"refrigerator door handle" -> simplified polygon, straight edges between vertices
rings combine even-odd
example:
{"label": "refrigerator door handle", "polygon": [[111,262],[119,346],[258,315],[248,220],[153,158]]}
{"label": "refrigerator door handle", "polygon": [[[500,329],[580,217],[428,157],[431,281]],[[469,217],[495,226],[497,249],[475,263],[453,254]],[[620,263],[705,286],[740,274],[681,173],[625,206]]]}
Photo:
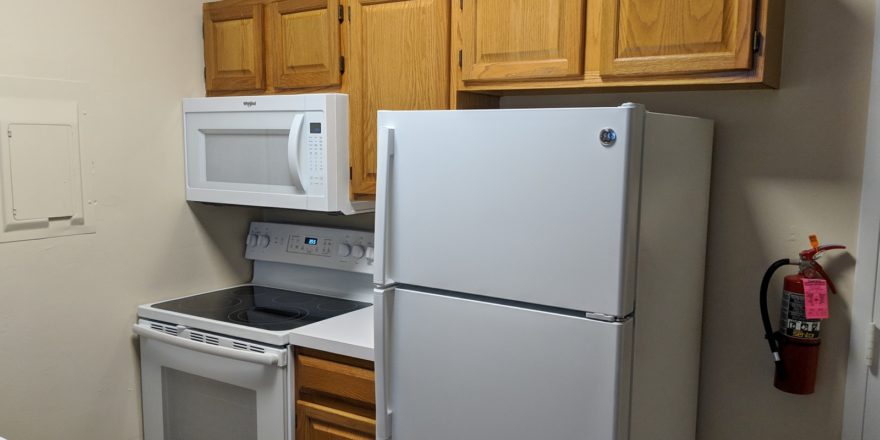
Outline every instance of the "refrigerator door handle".
{"label": "refrigerator door handle", "polygon": [[374,306],[374,350],[376,354],[374,361],[376,416],[376,439],[383,440],[390,438],[391,434],[391,420],[392,412],[390,402],[388,364],[389,329],[390,309],[393,303],[393,289],[375,289]]}
{"label": "refrigerator door handle", "polygon": [[394,139],[395,130],[391,127],[379,127],[378,136],[378,160],[376,198],[376,224],[383,226],[376,229],[375,234],[374,284],[383,285],[392,284],[392,280],[386,278],[387,249],[388,223],[390,200],[389,186],[395,150]]}

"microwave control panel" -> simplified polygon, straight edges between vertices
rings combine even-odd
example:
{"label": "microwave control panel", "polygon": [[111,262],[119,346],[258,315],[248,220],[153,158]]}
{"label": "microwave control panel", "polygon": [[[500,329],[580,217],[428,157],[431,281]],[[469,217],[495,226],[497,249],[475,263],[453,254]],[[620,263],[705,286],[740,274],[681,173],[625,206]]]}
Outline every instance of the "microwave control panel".
{"label": "microwave control panel", "polygon": [[252,222],[246,243],[246,258],[254,260],[279,262],[366,273],[372,273],[373,255],[373,232],[286,224]]}
{"label": "microwave control panel", "polygon": [[306,122],[307,125],[306,130],[307,134],[306,145],[306,165],[307,181],[310,188],[309,193],[321,193],[325,185],[326,147],[324,128],[322,121],[310,120],[317,115],[310,115]]}

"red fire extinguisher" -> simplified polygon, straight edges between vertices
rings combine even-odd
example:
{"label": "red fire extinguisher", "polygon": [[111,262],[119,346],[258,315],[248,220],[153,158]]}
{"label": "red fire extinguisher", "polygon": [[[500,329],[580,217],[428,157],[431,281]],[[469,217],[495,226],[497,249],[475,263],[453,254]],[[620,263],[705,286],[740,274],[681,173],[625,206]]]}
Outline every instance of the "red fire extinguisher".
{"label": "red fire extinguisher", "polygon": [[[836,294],[835,286],[822,267],[817,261],[825,251],[846,248],[840,245],[828,245],[820,246],[815,235],[810,235],[811,248],[799,253],[800,262],[793,262],[788,259],[777,260],[767,270],[762,281],[760,295],[761,314],[765,335],[775,362],[775,371],[774,386],[783,391],[795,394],[809,394],[814,393],[819,354],[821,321],[828,317],[828,290]],[[799,265],[798,274],[785,276],[781,311],[780,330],[774,332],[771,325],[767,305],[767,292],[770,281],[776,270],[787,265]]]}

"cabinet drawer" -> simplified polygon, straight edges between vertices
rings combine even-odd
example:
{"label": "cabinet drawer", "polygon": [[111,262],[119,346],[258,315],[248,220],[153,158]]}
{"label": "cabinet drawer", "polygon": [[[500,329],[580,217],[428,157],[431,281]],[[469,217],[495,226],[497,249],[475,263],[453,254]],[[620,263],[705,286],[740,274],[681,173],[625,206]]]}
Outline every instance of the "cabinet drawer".
{"label": "cabinet drawer", "polygon": [[297,401],[296,408],[296,439],[301,440],[371,440],[375,438],[375,420],[329,407],[305,401]]}
{"label": "cabinet drawer", "polygon": [[295,384],[300,392],[316,392],[371,405],[375,405],[375,387],[373,366],[372,362],[306,349],[297,349],[295,364]]}

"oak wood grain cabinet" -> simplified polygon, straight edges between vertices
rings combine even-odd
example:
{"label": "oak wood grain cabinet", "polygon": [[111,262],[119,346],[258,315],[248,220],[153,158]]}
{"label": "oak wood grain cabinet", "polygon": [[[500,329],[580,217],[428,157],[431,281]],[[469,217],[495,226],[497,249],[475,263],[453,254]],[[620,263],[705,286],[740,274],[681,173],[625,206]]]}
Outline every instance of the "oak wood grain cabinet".
{"label": "oak wood grain cabinet", "polygon": [[266,10],[267,32],[267,68],[270,89],[290,89],[337,86],[341,84],[341,68],[340,27],[342,10],[338,0],[286,0],[267,4]]}
{"label": "oak wood grain cabinet", "polygon": [[460,0],[452,10],[453,50],[460,53],[460,69],[453,72],[455,90],[461,92],[508,94],[524,91],[614,89],[626,90],[713,89],[779,86],[784,0],[527,0]]}
{"label": "oak wood grain cabinet", "polygon": [[469,0],[461,3],[462,55],[462,79],[467,82],[514,79],[542,79],[583,75],[585,0]]}
{"label": "oak wood grain cabinet", "polygon": [[372,197],[375,193],[377,160],[376,133],[378,110],[426,110],[450,108],[450,70],[449,57],[450,49],[449,0],[351,0],[351,41],[350,84],[348,90],[350,102],[352,189],[357,197]]}
{"label": "oak wood grain cabinet", "polygon": [[205,59],[205,79],[207,92],[260,91],[265,87],[263,52],[263,6],[259,4],[242,4],[206,3],[203,10],[203,24]]}
{"label": "oak wood grain cabinet", "polygon": [[653,75],[748,70],[752,67],[755,9],[755,0],[668,0],[661,2],[654,0],[611,0],[604,3],[602,22],[601,73],[613,75]]}
{"label": "oak wood grain cabinet", "polygon": [[341,73],[343,65],[341,18],[342,9],[339,0],[226,0],[204,4],[203,8],[206,93],[210,96],[275,93],[290,93],[322,90],[339,91],[341,84]]}
{"label": "oak wood grain cabinet", "polygon": [[294,389],[296,427],[296,438],[300,440],[366,440],[375,438],[375,382],[372,362],[304,348],[295,348]]}

